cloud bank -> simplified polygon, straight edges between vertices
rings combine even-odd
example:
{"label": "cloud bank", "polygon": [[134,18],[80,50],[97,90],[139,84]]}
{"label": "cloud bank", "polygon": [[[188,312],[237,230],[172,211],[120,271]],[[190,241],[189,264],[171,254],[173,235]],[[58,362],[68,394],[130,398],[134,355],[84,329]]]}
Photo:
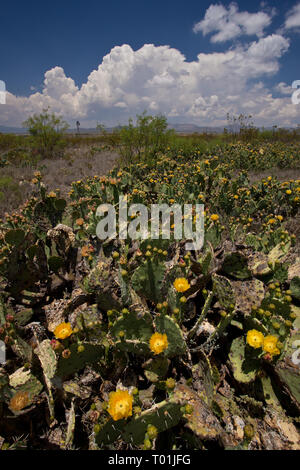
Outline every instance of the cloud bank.
{"label": "cloud bank", "polygon": [[62,67],[57,66],[46,72],[42,92],[33,92],[29,97],[19,97],[7,92],[7,105],[0,105],[0,125],[19,125],[31,114],[49,106],[51,110],[62,115],[73,126],[78,118],[83,126],[95,126],[97,121],[107,125],[125,124],[128,118],[146,110],[153,114],[162,113],[166,115],[170,122],[187,122],[201,125],[224,126],[227,113],[238,113],[253,114],[256,125],[269,125],[296,126],[300,119],[300,106],[294,106],[288,93],[288,85],[281,82],[271,90],[265,86],[264,79],[275,75],[279,71],[281,58],[289,50],[290,40],[282,34],[270,34],[264,37],[263,30],[271,23],[271,14],[240,12],[233,3],[227,9],[221,5],[211,5],[206,12],[203,20],[194,27],[204,34],[216,32],[212,38],[212,42],[223,41],[242,35],[256,35],[256,39],[246,43],[233,46],[223,52],[199,53],[196,60],[189,62],[179,50],[166,46],[157,46],[146,44],[136,51],[126,44],[114,47],[103,59],[97,69],[92,71],[83,85],[79,88],[71,77],[67,77]]}

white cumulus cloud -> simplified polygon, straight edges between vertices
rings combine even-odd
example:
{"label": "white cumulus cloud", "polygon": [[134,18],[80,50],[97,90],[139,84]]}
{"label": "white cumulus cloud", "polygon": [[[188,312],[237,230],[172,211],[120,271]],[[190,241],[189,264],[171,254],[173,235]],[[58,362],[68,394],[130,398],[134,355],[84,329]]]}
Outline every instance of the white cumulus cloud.
{"label": "white cumulus cloud", "polygon": [[250,13],[246,11],[240,12],[237,5],[235,3],[231,3],[227,8],[221,4],[213,4],[207,9],[204,18],[200,22],[196,23],[193,29],[195,33],[201,32],[205,36],[210,33],[215,33],[211,38],[211,42],[215,43],[227,41],[243,35],[250,36],[255,35],[259,37],[263,36],[264,29],[268,27],[271,23],[273,13],[270,14],[260,11],[256,13]]}
{"label": "white cumulus cloud", "polygon": [[83,126],[95,126],[97,121],[110,126],[127,122],[128,118],[147,110],[154,114],[163,112],[171,122],[192,122],[199,125],[224,126],[227,112],[252,114],[258,126],[273,124],[275,118],[278,125],[296,125],[300,120],[300,106],[293,105],[288,94],[274,98],[271,91],[263,85],[264,78],[275,74],[279,71],[280,59],[289,48],[289,40],[279,34],[273,34],[256,40],[249,44],[237,46],[221,53],[199,53],[196,60],[189,62],[179,50],[166,46],[158,46],[147,44],[135,51],[128,45],[114,47],[103,59],[99,66],[89,74],[85,83],[78,87],[72,78],[66,76],[62,67],[55,67],[45,73],[43,89],[26,97],[17,97],[7,92],[7,105],[0,105],[0,125],[20,125],[31,113],[40,112],[49,105],[51,110],[62,115],[73,126],[78,118]]}
{"label": "white cumulus cloud", "polygon": [[297,28],[300,30],[300,3],[298,3],[290,10],[288,12],[286,16],[285,24],[284,25],[284,29],[289,30]]}

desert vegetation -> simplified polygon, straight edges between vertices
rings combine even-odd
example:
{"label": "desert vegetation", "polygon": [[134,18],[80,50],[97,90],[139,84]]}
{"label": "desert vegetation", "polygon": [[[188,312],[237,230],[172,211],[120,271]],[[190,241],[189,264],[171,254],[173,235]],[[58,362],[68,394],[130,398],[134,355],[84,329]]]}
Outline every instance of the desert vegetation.
{"label": "desert vegetation", "polygon": [[[63,133],[64,124],[46,111],[47,117],[36,116],[26,124],[32,131],[29,136],[0,135],[0,200],[2,215],[0,238],[0,338],[6,349],[6,362],[0,369],[0,448],[5,449],[153,449],[157,450],[232,449],[299,449],[300,373],[300,254],[299,250],[300,166],[299,133],[282,130],[260,131],[254,128],[249,117],[240,117],[241,125],[219,135],[178,135],[168,129],[164,116],[149,116],[145,113],[114,133],[94,136],[69,136]],[[185,240],[176,240],[171,229],[171,239],[139,240],[113,238],[102,241],[96,236],[97,208],[102,203],[112,204],[117,210],[120,195],[125,195],[129,204],[204,204],[205,245],[199,250],[185,251]],[[131,216],[132,222],[140,216],[137,212]]]}

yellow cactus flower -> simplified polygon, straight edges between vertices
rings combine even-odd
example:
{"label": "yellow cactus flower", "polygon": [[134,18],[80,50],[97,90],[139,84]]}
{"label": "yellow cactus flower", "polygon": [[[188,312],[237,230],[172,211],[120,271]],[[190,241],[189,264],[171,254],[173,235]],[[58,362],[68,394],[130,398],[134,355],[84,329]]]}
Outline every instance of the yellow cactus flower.
{"label": "yellow cactus flower", "polygon": [[218,221],[219,219],[219,215],[215,214],[212,214],[210,217],[211,220],[214,221]]}
{"label": "yellow cactus flower", "polygon": [[153,354],[159,354],[168,348],[168,344],[167,335],[165,334],[155,333],[151,336],[149,343],[151,351],[155,353]]}
{"label": "yellow cactus flower", "polygon": [[66,323],[64,322],[57,326],[54,331],[54,334],[57,339],[64,339],[72,335],[73,332],[70,323]]}
{"label": "yellow cactus flower", "polygon": [[272,335],[269,335],[265,337],[263,343],[263,350],[268,353],[272,355],[276,355],[280,354],[280,351],[277,346],[278,340],[278,338]]}
{"label": "yellow cactus flower", "polygon": [[110,393],[107,411],[113,419],[115,421],[128,418],[130,416],[132,416],[132,410],[133,398],[131,394],[126,390],[119,390]]}
{"label": "yellow cactus flower", "polygon": [[190,285],[186,278],[176,278],[173,284],[177,292],[184,292],[190,288]]}
{"label": "yellow cactus flower", "polygon": [[262,347],[264,341],[264,337],[262,333],[259,331],[254,329],[247,331],[247,337],[246,339],[248,344],[252,347],[256,349]]}

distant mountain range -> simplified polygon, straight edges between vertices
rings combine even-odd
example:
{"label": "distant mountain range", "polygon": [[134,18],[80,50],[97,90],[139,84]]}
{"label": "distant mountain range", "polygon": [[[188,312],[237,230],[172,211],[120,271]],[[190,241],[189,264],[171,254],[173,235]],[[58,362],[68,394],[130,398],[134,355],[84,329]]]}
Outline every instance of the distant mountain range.
{"label": "distant mountain range", "polygon": [[[202,127],[192,124],[169,124],[169,128],[174,130],[179,133],[201,133],[205,132],[214,133],[218,133],[223,132],[224,128],[222,127],[209,127],[211,126]],[[23,128],[2,126],[0,124],[0,133],[26,134],[29,132]],[[80,134],[98,134],[99,132],[96,128],[86,128],[80,127]],[[107,132],[111,132],[116,129],[121,127],[117,126],[115,127],[109,127],[105,129]],[[69,128],[67,132],[73,134],[77,133],[77,129]]]}
{"label": "distant mountain range", "polygon": [[[199,126],[194,124],[184,123],[180,123],[176,124],[169,124],[169,128],[174,130],[178,133],[186,134],[199,133],[212,133],[216,134],[223,133],[225,127]],[[9,133],[18,134],[26,134],[29,132],[24,128],[0,126],[0,133],[4,133],[11,134]],[[86,135],[87,134],[97,134],[100,132],[95,128],[80,128],[80,134]],[[121,127],[117,126],[115,127],[108,127],[104,129],[109,133]],[[76,134],[78,129],[70,128],[66,132],[70,134]],[[264,130],[271,130],[273,127],[265,127]]]}

